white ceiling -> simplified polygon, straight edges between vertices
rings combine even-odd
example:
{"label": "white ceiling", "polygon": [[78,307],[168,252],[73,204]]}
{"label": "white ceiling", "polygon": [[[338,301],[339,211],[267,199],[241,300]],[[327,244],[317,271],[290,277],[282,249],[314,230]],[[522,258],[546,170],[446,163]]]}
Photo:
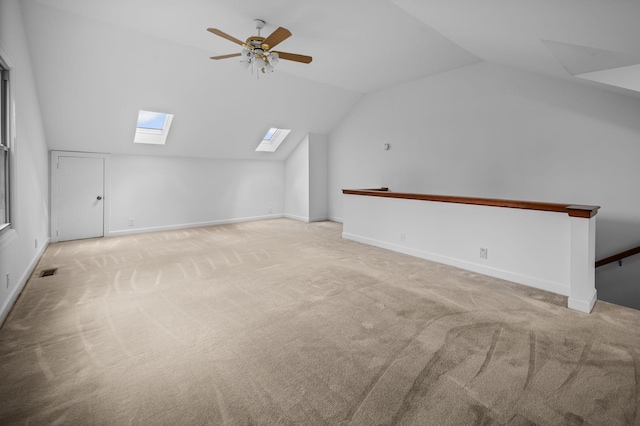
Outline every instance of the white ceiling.
{"label": "white ceiling", "polygon": [[[239,52],[239,46],[205,31],[209,27],[217,28],[241,40],[257,33],[252,19],[257,18],[267,21],[261,35],[266,36],[280,26],[290,30],[294,35],[278,46],[278,50],[309,55],[315,59],[311,64],[306,65],[282,61],[278,71],[357,92],[367,92],[434,74],[479,61],[477,57],[454,44],[420,20],[415,18],[388,0],[328,0],[320,1],[278,0],[247,0],[239,1],[217,0],[184,0],[178,1],[134,0],[36,0],[43,4],[110,24],[142,32],[201,49],[211,56]],[[237,62],[237,57],[229,60]]]}
{"label": "white ceiling", "polygon": [[[632,58],[640,58],[640,0],[341,0],[29,0],[23,1],[26,24],[45,122],[52,149],[79,149],[118,153],[198,156],[228,158],[284,158],[307,132],[328,133],[343,118],[363,94],[485,60],[637,96],[634,87],[640,88],[640,71]],[[268,35],[279,26],[288,28],[294,35],[280,44],[277,50],[314,56],[310,65],[281,61],[275,73],[257,80],[237,65],[237,58],[213,62],[207,57],[238,52],[239,46],[205,31],[212,26],[242,40],[256,33],[252,19],[260,18],[268,22],[261,35]],[[137,109],[155,109],[177,114],[167,144],[164,148],[133,147],[131,142]],[[293,129],[277,154],[268,157],[252,152],[263,134],[272,125]],[[596,70],[596,75],[575,75],[567,70],[579,63],[586,70]],[[592,56],[597,63],[590,67],[588,49],[602,54]],[[104,129],[102,134],[89,133],[97,127]]]}
{"label": "white ceiling", "polygon": [[[572,75],[566,70],[564,57],[558,57],[549,50],[545,41],[570,45],[579,50],[586,47],[610,52],[612,57],[637,57],[640,64],[640,1],[634,0],[473,0],[392,0],[399,6],[451,40],[484,60],[556,77],[572,79]],[[612,61],[611,68],[618,68],[617,61]],[[637,96],[633,91],[623,91],[627,94]],[[609,84],[616,86],[616,80],[612,79]],[[574,55],[570,52],[566,52],[569,58]],[[636,78],[640,81],[640,73]]]}

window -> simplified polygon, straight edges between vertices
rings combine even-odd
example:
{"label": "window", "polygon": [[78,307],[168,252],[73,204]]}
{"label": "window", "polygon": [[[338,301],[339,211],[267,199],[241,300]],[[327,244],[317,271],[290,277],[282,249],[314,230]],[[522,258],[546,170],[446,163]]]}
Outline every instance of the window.
{"label": "window", "polygon": [[11,227],[10,220],[10,147],[10,140],[11,106],[9,92],[9,71],[0,57],[0,232],[1,232]]}
{"label": "window", "polygon": [[275,152],[276,150],[290,132],[291,130],[288,129],[270,128],[266,134],[261,142],[256,149],[256,151]]}
{"label": "window", "polygon": [[276,128],[270,128],[270,129],[267,133],[263,139],[263,140],[268,141],[270,141],[275,133],[276,133],[278,129]]}
{"label": "window", "polygon": [[134,139],[134,143],[153,144],[164,145],[173,119],[173,114],[140,110],[138,116],[136,131]]}

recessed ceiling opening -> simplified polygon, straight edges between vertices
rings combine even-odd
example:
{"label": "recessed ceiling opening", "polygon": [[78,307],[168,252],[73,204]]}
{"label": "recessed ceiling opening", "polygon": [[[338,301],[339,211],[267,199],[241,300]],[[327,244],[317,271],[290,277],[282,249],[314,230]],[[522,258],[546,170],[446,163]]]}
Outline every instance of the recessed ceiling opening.
{"label": "recessed ceiling opening", "polygon": [[164,145],[173,119],[173,114],[140,110],[138,116],[136,131],[134,139],[134,143]]}

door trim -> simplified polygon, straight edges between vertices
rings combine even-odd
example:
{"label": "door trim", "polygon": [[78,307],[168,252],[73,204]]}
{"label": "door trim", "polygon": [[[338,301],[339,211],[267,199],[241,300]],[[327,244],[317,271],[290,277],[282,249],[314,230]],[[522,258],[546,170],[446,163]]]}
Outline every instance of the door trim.
{"label": "door trim", "polygon": [[103,202],[103,237],[109,236],[110,189],[110,154],[104,153],[94,153],[67,151],[51,151],[50,153],[50,241],[53,242],[58,242],[58,180],[57,166],[59,161],[59,157],[101,158],[104,160],[104,170],[103,183],[104,187]]}

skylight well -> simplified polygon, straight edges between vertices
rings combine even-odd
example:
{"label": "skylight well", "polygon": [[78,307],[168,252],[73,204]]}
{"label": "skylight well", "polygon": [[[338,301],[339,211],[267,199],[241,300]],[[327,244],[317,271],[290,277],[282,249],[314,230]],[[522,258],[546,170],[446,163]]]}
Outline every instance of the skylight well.
{"label": "skylight well", "polygon": [[275,152],[280,145],[290,132],[292,130],[288,129],[270,128],[266,134],[261,142],[256,149],[256,151],[271,152]]}
{"label": "skylight well", "polygon": [[138,116],[136,131],[134,139],[134,143],[165,145],[168,132],[172,122],[173,114],[140,110]]}

